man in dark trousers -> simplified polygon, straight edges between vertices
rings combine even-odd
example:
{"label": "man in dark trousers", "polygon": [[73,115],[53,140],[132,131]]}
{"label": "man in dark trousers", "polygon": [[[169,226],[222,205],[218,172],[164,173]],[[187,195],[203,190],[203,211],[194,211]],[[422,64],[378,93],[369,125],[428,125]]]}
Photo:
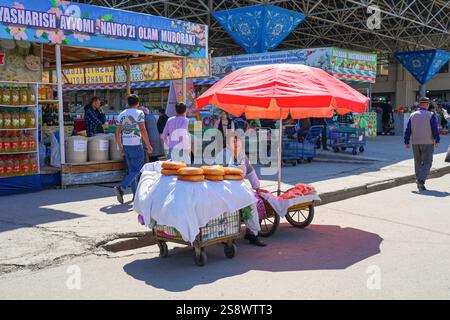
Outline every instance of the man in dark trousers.
{"label": "man in dark trousers", "polygon": [[159,108],[159,117],[157,121],[157,126],[159,134],[162,134],[164,130],[164,128],[166,124],[168,119],[169,119],[167,115],[165,114],[165,110],[161,108],[160,110]]}
{"label": "man in dark trousers", "polygon": [[440,139],[437,118],[434,113],[429,111],[430,101],[428,97],[422,97],[419,102],[419,110],[411,114],[405,133],[404,140],[405,146],[408,150],[410,147],[410,138],[412,137],[413,152],[414,156],[416,181],[419,191],[426,190],[425,186],[425,182],[432,166],[433,158],[434,148],[439,146]]}
{"label": "man in dark trousers", "polygon": [[320,148],[320,143],[322,146],[323,150],[328,150],[327,145],[327,124],[325,120],[325,118],[311,118],[311,124],[314,126],[319,125],[323,126],[321,137],[321,141],[318,141],[317,147]]}

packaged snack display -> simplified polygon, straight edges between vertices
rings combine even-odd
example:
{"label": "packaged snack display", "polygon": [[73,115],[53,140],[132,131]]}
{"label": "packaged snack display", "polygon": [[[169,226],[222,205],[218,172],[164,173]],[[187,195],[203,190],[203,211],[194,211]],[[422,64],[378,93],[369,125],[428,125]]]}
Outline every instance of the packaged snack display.
{"label": "packaged snack display", "polygon": [[9,111],[5,111],[3,115],[3,129],[11,129],[12,122],[11,113]]}
{"label": "packaged snack display", "polygon": [[27,120],[26,115],[26,111],[24,111],[20,110],[19,113],[19,127],[23,129],[24,128],[26,128]]}
{"label": "packaged snack display", "polygon": [[18,129],[20,128],[20,124],[19,109],[16,108],[12,113],[11,118],[11,129]]}

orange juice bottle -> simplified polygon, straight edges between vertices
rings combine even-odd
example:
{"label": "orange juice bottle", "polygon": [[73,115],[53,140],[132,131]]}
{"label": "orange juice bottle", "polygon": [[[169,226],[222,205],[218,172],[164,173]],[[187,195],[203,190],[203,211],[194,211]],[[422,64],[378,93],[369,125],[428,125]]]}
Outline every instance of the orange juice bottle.
{"label": "orange juice bottle", "polygon": [[5,86],[3,89],[2,104],[6,106],[11,105],[11,90],[9,86]]}
{"label": "orange juice bottle", "polygon": [[4,112],[3,117],[3,128],[6,129],[10,129],[12,124],[11,112],[9,112],[8,110]]}
{"label": "orange juice bottle", "polygon": [[4,158],[0,158],[0,178],[6,177],[6,164],[4,160]]}
{"label": "orange juice bottle", "polygon": [[6,153],[4,149],[4,132],[1,132],[0,130],[0,154],[5,153]]}
{"label": "orange juice bottle", "polygon": [[10,135],[7,131],[4,135],[3,140],[3,149],[5,153],[7,153],[11,152],[11,144]]}
{"label": "orange juice bottle", "polygon": [[28,88],[27,93],[28,91],[28,102],[31,106],[32,105],[36,104],[36,98],[35,89],[33,88]]}
{"label": "orange juice bottle", "polygon": [[20,121],[19,112],[17,108],[12,112],[11,119],[11,129],[19,129],[20,127]]}
{"label": "orange juice bottle", "polygon": [[21,172],[20,169],[20,162],[18,157],[14,157],[13,160],[13,175],[15,176],[19,176]]}
{"label": "orange juice bottle", "polygon": [[34,112],[30,111],[27,111],[25,115],[26,121],[26,128],[35,128],[36,126],[36,121]]}
{"label": "orange juice bottle", "polygon": [[19,158],[20,170],[20,175],[24,176],[29,174],[29,162],[25,155]]}
{"label": "orange juice bottle", "polygon": [[15,86],[11,87],[11,105],[20,105],[20,88],[18,86]]}
{"label": "orange juice bottle", "polygon": [[14,176],[13,175],[14,163],[13,164],[12,158],[8,157],[5,161],[5,176],[8,177]]}
{"label": "orange juice bottle", "polygon": [[36,142],[33,132],[29,132],[28,135],[28,151],[36,151]]}
{"label": "orange juice bottle", "polygon": [[21,133],[19,137],[19,146],[20,152],[24,152],[29,151],[28,148],[28,140],[27,133]]}
{"label": "orange juice bottle", "polygon": [[21,87],[19,88],[20,104],[23,105],[27,105],[29,104],[28,97],[29,97],[28,92],[28,88],[26,87]]}
{"label": "orange juice bottle", "polygon": [[19,140],[18,136],[16,132],[12,132],[10,138],[11,143],[10,148],[10,152],[16,153],[14,152],[19,152]]}
{"label": "orange juice bottle", "polygon": [[38,171],[38,166],[37,168],[38,164],[36,158],[34,156],[30,156],[29,159],[30,172],[33,173],[37,173]]}
{"label": "orange juice bottle", "polygon": [[19,114],[19,125],[21,129],[26,128],[27,120],[27,116],[26,118],[27,113],[24,111],[20,111]]}

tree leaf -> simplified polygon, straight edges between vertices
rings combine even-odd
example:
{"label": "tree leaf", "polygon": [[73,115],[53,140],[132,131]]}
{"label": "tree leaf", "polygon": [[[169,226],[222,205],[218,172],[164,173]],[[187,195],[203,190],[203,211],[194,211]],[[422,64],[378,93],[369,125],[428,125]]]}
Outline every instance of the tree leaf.
{"label": "tree leaf", "polygon": [[56,0],[51,0],[51,3],[53,7],[57,8],[58,7],[56,3]]}
{"label": "tree leaf", "polygon": [[108,14],[104,16],[103,15],[103,20],[106,21],[112,21],[113,17],[112,14]]}

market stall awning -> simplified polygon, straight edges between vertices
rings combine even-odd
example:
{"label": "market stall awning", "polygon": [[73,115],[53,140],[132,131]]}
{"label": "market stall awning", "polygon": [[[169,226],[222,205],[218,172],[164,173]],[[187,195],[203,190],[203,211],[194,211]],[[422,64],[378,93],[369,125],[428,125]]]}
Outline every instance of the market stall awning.
{"label": "market stall awning", "polygon": [[[93,90],[102,90],[123,89],[126,87],[126,83],[114,83],[112,84],[102,84],[82,85],[78,85],[68,84],[64,85],[64,91],[70,91]],[[170,87],[171,80],[161,81],[139,82],[134,82],[130,84],[132,89],[157,88],[166,87]],[[194,79],[194,85],[212,85],[224,77],[218,76],[214,76],[212,77],[202,78],[198,78]]]}

